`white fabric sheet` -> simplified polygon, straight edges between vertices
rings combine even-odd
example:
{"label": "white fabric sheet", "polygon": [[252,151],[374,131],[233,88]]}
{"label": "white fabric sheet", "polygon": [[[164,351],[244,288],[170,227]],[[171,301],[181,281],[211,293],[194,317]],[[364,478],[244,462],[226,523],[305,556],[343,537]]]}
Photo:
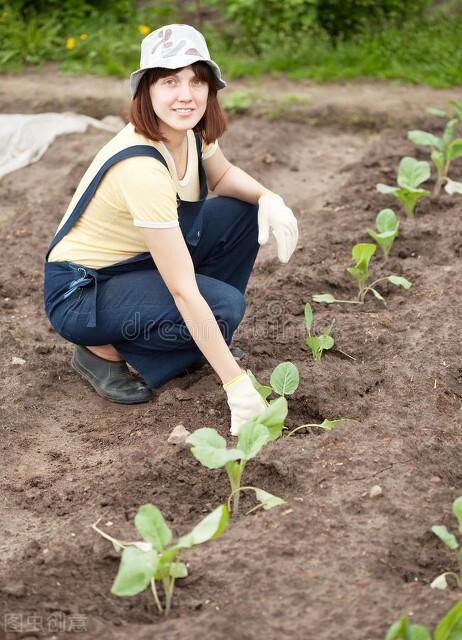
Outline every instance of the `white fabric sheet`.
{"label": "white fabric sheet", "polygon": [[121,118],[109,116],[100,121],[82,114],[67,113],[13,114],[0,114],[0,179],[7,174],[39,160],[58,135],[80,132],[83,133],[90,126],[117,133],[125,124]]}

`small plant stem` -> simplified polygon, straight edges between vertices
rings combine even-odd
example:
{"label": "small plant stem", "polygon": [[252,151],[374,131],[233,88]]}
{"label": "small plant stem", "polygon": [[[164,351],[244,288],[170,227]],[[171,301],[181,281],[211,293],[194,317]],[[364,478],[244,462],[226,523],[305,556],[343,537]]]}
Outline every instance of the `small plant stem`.
{"label": "small plant stem", "polygon": [[163,609],[159,599],[155,583],[155,581],[152,577],[151,582],[151,589],[157,608],[160,613],[162,613]]}
{"label": "small plant stem", "polygon": [[441,172],[438,171],[438,176],[433,189],[432,196],[435,200],[439,198],[442,186],[447,177],[447,172],[449,168],[449,161],[446,161],[443,168],[443,171]]}
{"label": "small plant stem", "polygon": [[243,487],[239,487],[233,490],[228,499],[227,503],[229,511],[231,508],[231,500],[233,500],[233,513],[234,515],[238,512],[234,510],[236,505],[240,505],[238,499],[236,500],[240,494],[241,491],[250,490],[255,490],[256,488],[252,486],[245,486]]}
{"label": "small plant stem", "polygon": [[164,613],[165,616],[168,616],[170,612],[173,593],[175,581],[175,577],[169,577],[163,578],[164,590],[165,594],[166,602]]}
{"label": "small plant stem", "polygon": [[286,437],[289,437],[294,433],[299,430],[303,428],[313,427],[317,427],[321,426],[319,424],[309,423],[308,424],[304,424],[297,427],[292,430],[288,433]]}
{"label": "small plant stem", "polygon": [[414,217],[414,207],[415,205],[404,204],[404,208],[406,217],[409,219],[413,219]]}
{"label": "small plant stem", "polygon": [[364,302],[364,298],[368,291],[369,291],[374,288],[376,284],[380,282],[385,281],[389,278],[386,277],[383,277],[378,279],[373,282],[368,286],[363,289],[362,300],[362,302]]}
{"label": "small plant stem", "polygon": [[99,518],[92,526],[93,529],[103,537],[108,540],[120,547],[122,548],[126,548],[127,544],[120,541],[112,537],[97,527],[97,524],[100,522],[101,518]]}

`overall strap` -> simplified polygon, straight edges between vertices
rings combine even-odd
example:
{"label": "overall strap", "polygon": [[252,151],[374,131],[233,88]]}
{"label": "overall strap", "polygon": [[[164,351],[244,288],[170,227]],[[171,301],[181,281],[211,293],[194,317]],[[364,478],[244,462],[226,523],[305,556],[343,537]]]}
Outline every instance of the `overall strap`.
{"label": "overall strap", "polygon": [[203,200],[207,197],[208,192],[207,181],[205,171],[203,167],[202,158],[202,137],[199,133],[195,133],[195,138],[197,151],[199,174],[200,195],[198,199]]}
{"label": "overall strap", "polygon": [[[48,249],[45,260],[47,261],[50,252],[61,239],[68,233],[84,212],[95,193],[103,177],[112,166],[125,159],[137,156],[149,156],[159,161],[168,169],[168,165],[160,152],[154,148],[148,145],[135,145],[122,150],[111,157],[103,164],[86,189],[78,201],[72,212],[64,224],[55,235]],[[199,163],[201,169],[201,162]]]}

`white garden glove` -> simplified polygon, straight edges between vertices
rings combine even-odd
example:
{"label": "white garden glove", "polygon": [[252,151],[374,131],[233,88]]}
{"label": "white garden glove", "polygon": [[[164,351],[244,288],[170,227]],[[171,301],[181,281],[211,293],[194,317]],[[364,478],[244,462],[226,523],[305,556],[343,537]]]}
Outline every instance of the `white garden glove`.
{"label": "white garden glove", "polygon": [[249,376],[245,372],[223,385],[223,387],[227,395],[227,400],[231,413],[231,434],[237,436],[241,427],[252,418],[263,412],[268,407],[260,394],[255,389]]}
{"label": "white garden glove", "polygon": [[287,263],[296,247],[298,239],[298,230],[297,221],[291,209],[286,206],[282,198],[278,195],[270,192],[265,194],[259,198],[258,222],[259,230],[258,242],[261,245],[268,243],[270,228],[276,240],[278,256],[279,260],[283,263]]}

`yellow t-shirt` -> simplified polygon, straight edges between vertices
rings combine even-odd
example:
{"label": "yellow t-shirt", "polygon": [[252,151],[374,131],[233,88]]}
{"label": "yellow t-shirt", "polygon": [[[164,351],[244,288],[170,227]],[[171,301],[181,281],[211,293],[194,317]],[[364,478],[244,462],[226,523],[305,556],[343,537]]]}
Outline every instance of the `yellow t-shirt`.
{"label": "yellow t-shirt", "polygon": [[[79,199],[104,162],[121,150],[134,145],[149,145],[158,150],[166,161],[169,169],[156,159],[144,156],[128,158],[117,163],[108,170],[83,214],[65,237],[50,252],[49,261],[69,261],[96,269],[108,266],[148,251],[138,227],[161,228],[179,227],[176,194],[184,201],[198,201],[200,193],[197,152],[193,130],[187,131],[188,149],[187,169],[181,181],[177,175],[174,161],[163,142],[155,142],[135,132],[134,126],[130,123],[105,145],[98,153],[80,182],[58,229],[63,225],[72,212]],[[202,160],[211,157],[218,147],[218,141],[208,145],[202,144]]]}

